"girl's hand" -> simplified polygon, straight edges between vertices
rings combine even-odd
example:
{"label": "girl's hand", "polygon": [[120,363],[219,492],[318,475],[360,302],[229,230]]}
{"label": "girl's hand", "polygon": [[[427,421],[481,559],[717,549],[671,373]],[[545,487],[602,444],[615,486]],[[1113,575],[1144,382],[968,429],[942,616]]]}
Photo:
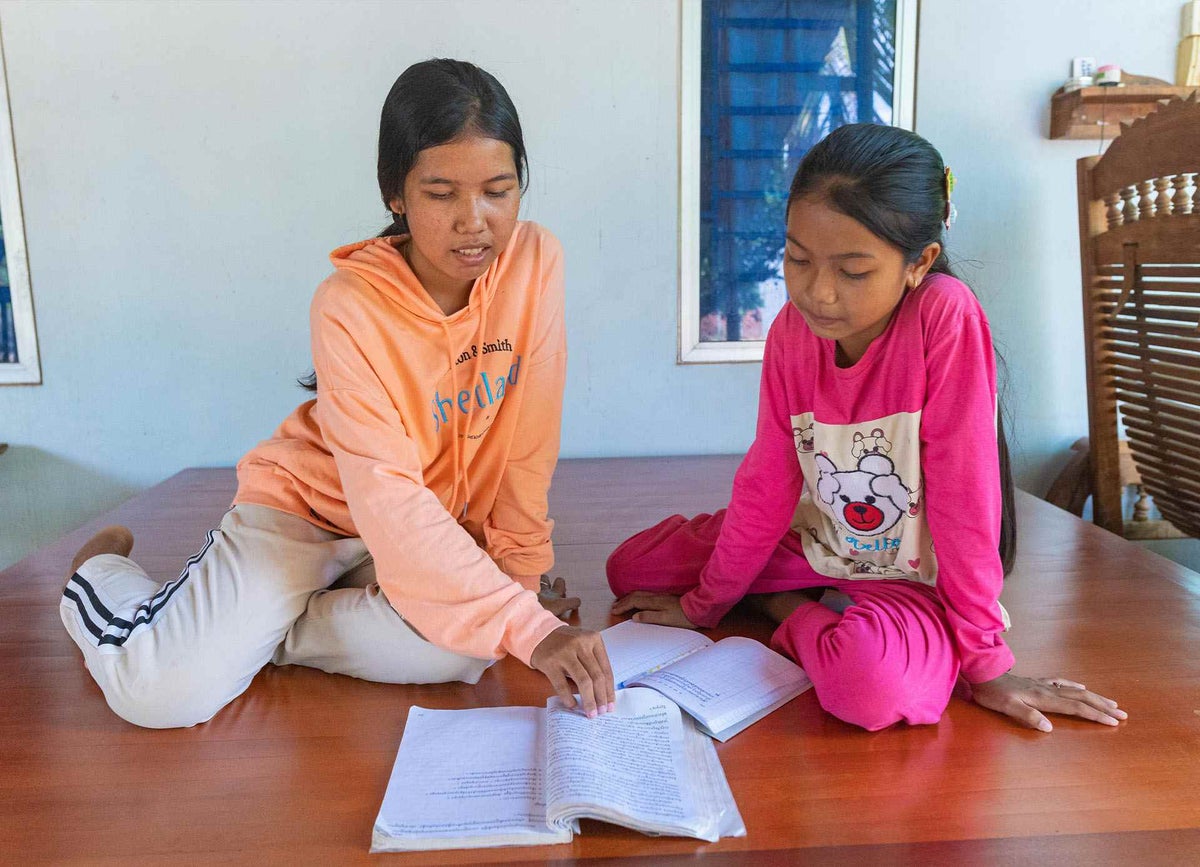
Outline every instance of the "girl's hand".
{"label": "girl's hand", "polygon": [[548,575],[542,575],[540,579],[540,588],[538,594],[538,598],[543,608],[561,618],[566,619],[569,614],[580,607],[581,601],[579,597],[567,597],[565,580],[561,577],[551,580]]}
{"label": "girl's hand", "polygon": [[557,694],[568,708],[576,707],[575,692],[579,693],[584,712],[589,718],[615,709],[615,692],[613,675],[604,644],[599,633],[565,625],[548,634],[535,648],[530,660],[530,666],[546,675]]}
{"label": "girl's hand", "polygon": [[688,619],[682,608],[679,596],[668,594],[655,594],[644,591],[635,591],[616,601],[612,607],[611,613],[617,615],[635,611],[632,619],[637,622],[656,624],[694,629],[698,627]]}
{"label": "girl's hand", "polygon": [[1029,678],[1007,673],[992,680],[971,685],[973,696],[976,703],[1009,716],[1032,728],[1047,732],[1052,731],[1052,725],[1041,711],[1074,716],[1113,726],[1127,717],[1126,712],[1120,709],[1115,701],[1088,691],[1084,685],[1060,678]]}

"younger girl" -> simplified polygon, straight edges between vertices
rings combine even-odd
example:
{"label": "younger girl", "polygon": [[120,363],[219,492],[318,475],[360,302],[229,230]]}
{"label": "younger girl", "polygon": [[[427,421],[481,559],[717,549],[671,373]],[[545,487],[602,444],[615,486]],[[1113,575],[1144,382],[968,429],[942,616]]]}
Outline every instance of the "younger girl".
{"label": "younger girl", "polygon": [[[969,289],[951,274],[941,231],[950,214],[949,175],[937,150],[916,134],[893,127],[859,124],[838,128],[804,157],[791,187],[787,212],[785,279],[790,301],[778,315],[766,340],[756,437],[737,474],[728,510],[687,520],[678,515],[622,543],[607,563],[617,614],[638,610],[635,620],[681,626],[713,626],[745,595],[781,623],[771,642],[806,668],[823,708],[846,721],[874,731],[902,720],[915,724],[938,722],[960,672],[971,685],[975,701],[1044,731],[1052,730],[1042,711],[1069,714],[1112,725],[1126,716],[1114,702],[1070,681],[1026,678],[1009,673],[1015,659],[1001,637],[1007,621],[998,599],[1013,550],[1011,485],[999,437],[993,349],[985,314]],[[832,588],[848,607],[818,603],[822,588]]]}
{"label": "younger girl", "polygon": [[394,223],[381,237],[343,247],[330,255],[335,271],[318,289],[310,310],[316,399],[303,404],[239,463],[235,504],[176,581],[160,586],[129,558],[133,537],[121,526],[102,531],[77,554],[61,605],[62,619],[113,710],[132,723],[153,727],[189,726],[208,719],[245,689],[264,663],[306,665],[382,682],[476,682],[493,660],[509,652],[545,675],[570,707],[576,689],[589,716],[613,706],[612,675],[598,634],[563,625],[557,616],[579,605],[541,575],[553,562],[546,497],[558,450],[565,358],[561,247],[546,229],[516,220],[527,166],[519,119],[506,91],[491,75],[466,62],[436,60],[413,65],[396,81],[382,109],[377,178]]}

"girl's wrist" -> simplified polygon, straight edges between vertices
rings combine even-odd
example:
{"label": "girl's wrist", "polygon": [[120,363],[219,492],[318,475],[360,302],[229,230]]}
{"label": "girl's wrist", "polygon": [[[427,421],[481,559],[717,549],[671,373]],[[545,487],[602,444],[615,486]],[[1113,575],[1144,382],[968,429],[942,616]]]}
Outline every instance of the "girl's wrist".
{"label": "girl's wrist", "polygon": [[548,576],[534,574],[532,575],[525,575],[509,574],[510,579],[524,588],[540,594],[543,588],[543,582]]}
{"label": "girl's wrist", "polygon": [[680,596],[680,608],[689,621],[699,627],[710,628],[716,626],[721,618],[717,617],[715,622],[708,622],[712,619],[706,616],[709,612],[698,608],[695,603],[694,589],[688,591]]}

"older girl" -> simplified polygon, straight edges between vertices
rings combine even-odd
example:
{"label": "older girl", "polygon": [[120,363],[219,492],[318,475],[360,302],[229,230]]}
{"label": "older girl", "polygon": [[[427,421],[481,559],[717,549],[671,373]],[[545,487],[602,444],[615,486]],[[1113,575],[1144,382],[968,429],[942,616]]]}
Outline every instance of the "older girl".
{"label": "older girl", "polygon": [[394,222],[380,237],[339,248],[330,255],[335,271],[317,290],[310,312],[317,398],[303,404],[239,463],[235,504],[176,580],[160,586],[128,557],[134,540],[126,528],[109,528],[92,539],[76,556],[61,604],[62,618],[112,709],[129,721],[151,727],[188,726],[208,719],[245,689],[264,663],[307,665],[377,681],[417,683],[459,680],[474,683],[495,659],[509,653],[543,673],[570,706],[576,690],[588,715],[606,711],[615,701],[611,673],[599,635],[565,625],[557,618],[579,604],[542,576],[553,562],[546,494],[557,457],[565,360],[561,247],[549,231],[517,218],[527,165],[520,123],[507,93],[494,77],[467,62],[438,60],[415,64],[399,77],[383,105],[377,179]]}

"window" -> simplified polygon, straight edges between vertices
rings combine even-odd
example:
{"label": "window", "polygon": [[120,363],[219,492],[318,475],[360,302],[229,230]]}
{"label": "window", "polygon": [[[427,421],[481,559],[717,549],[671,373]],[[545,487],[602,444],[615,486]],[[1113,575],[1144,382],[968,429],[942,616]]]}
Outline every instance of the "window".
{"label": "window", "polygon": [[41,378],[19,191],[3,52],[0,45],[0,384],[40,384]]}
{"label": "window", "polygon": [[694,362],[761,360],[767,328],[787,298],[782,276],[785,203],[792,176],[803,153],[838,125],[864,121],[912,127],[917,0],[683,0],[681,52],[681,261],[679,361]]}

